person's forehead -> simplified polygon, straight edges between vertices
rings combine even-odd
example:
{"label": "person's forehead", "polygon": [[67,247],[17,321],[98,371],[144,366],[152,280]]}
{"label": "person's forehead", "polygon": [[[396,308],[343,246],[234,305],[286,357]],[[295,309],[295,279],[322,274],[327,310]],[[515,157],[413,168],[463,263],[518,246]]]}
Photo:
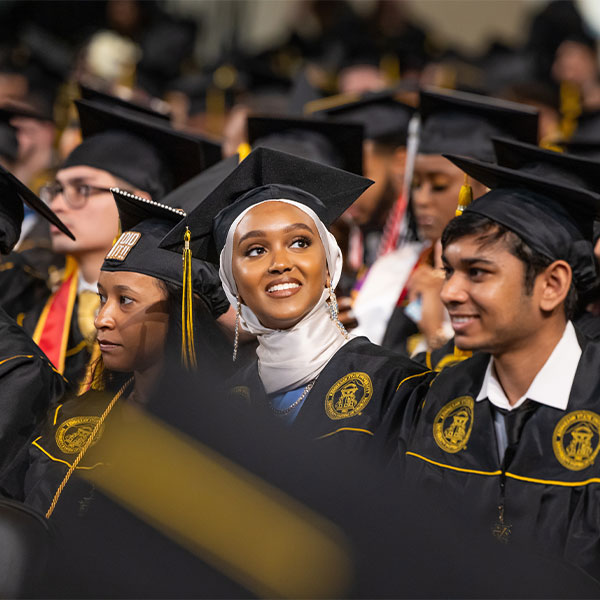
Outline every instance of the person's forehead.
{"label": "person's forehead", "polygon": [[116,177],[107,171],[93,167],[84,165],[77,165],[58,170],[56,176],[56,180],[62,183],[65,183],[76,180],[80,181],[84,181],[88,183],[101,183],[110,186],[115,185]]}
{"label": "person's forehead", "polygon": [[272,227],[280,226],[283,228],[293,223],[303,223],[308,225],[313,229],[314,223],[310,216],[305,212],[296,206],[285,202],[269,201],[257,205],[251,208],[241,220],[237,227],[237,231],[246,229],[268,224]]}
{"label": "person's forehead", "polygon": [[147,275],[131,271],[101,271],[98,282],[99,286],[105,288],[128,287],[135,291],[138,291],[162,297],[166,295],[166,292],[157,278]]}
{"label": "person's forehead", "polygon": [[462,176],[463,174],[461,170],[446,159],[440,155],[418,154],[415,161],[415,171],[422,173],[439,173],[451,176]]}
{"label": "person's forehead", "polygon": [[495,262],[499,260],[503,260],[507,257],[514,257],[511,253],[504,237],[496,238],[493,237],[493,232],[487,232],[483,234],[479,233],[469,234],[453,240],[447,244],[443,250],[443,256],[449,260],[453,258],[458,260],[479,258]]}

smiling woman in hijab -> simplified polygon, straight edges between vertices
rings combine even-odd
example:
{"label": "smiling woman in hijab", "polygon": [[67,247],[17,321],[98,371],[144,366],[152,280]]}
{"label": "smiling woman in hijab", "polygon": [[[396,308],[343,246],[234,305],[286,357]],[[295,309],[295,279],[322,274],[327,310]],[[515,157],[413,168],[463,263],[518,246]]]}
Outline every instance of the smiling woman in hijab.
{"label": "smiling woman in hijab", "polygon": [[[163,247],[178,251],[188,228],[191,236],[190,245],[193,255],[220,263],[220,275],[224,290],[237,312],[237,327],[257,335],[257,361],[239,372],[235,378],[232,392],[262,410],[305,431],[310,437],[334,439],[353,446],[361,445],[377,436],[385,438],[390,421],[401,419],[408,398],[416,386],[428,380],[423,368],[409,360],[372,344],[365,338],[351,337],[339,321],[334,290],[340,276],[342,264],[341,250],[327,228],[372,182],[347,172],[266,148],[258,148],[247,157],[201,204],[174,228],[162,242]],[[235,361],[237,347],[235,343],[233,355]]]}

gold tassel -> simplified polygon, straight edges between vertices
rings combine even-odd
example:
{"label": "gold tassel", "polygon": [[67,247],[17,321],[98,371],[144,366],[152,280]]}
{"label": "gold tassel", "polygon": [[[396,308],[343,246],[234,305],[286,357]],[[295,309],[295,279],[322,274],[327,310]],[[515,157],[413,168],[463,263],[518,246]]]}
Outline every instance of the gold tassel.
{"label": "gold tassel", "polygon": [[186,226],[186,231],[184,235],[183,268],[182,316],[182,337],[181,356],[182,364],[188,369],[195,369],[197,365],[194,342],[193,319],[193,307],[192,303],[193,299],[192,282],[192,255],[189,242],[191,237],[190,230]]}
{"label": "gold tassel", "polygon": [[464,183],[461,187],[459,194],[458,205],[454,216],[461,216],[465,209],[470,205],[473,200],[473,196],[472,189],[469,183],[468,176],[469,175],[465,174]]}
{"label": "gold tassel", "polygon": [[238,145],[237,151],[239,158],[239,162],[241,163],[251,152],[252,148],[251,148],[250,144],[244,142]]}

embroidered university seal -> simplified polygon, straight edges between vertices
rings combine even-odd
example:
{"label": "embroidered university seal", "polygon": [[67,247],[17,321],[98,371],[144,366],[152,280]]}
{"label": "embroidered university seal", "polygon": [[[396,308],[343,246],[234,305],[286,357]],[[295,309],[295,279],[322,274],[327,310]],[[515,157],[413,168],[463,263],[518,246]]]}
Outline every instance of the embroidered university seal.
{"label": "embroidered university seal", "polygon": [[473,415],[474,401],[472,397],[468,396],[462,396],[453,400],[447,404],[439,411],[434,420],[433,431],[434,438],[438,446],[447,453],[456,453],[465,448],[471,434],[473,423]]}
{"label": "embroidered university seal", "polygon": [[328,417],[333,420],[336,420],[353,417],[361,414],[362,410],[366,407],[372,396],[373,388],[370,377],[365,372],[352,372],[344,376],[333,385],[328,392],[325,399],[325,410]]}
{"label": "embroidered university seal", "polygon": [[568,469],[575,471],[583,470],[593,464],[600,450],[600,416],[591,411],[582,410],[569,413],[560,419],[554,430],[552,442],[554,452],[557,459],[562,465]]}
{"label": "embroidered university seal", "polygon": [[[65,421],[58,429],[55,435],[55,440],[58,447],[64,454],[75,454],[79,452],[89,437],[100,417],[95,416],[81,416],[79,417],[73,417]],[[98,442],[102,435],[104,425],[102,425],[99,430],[94,441],[92,442],[92,446]]]}

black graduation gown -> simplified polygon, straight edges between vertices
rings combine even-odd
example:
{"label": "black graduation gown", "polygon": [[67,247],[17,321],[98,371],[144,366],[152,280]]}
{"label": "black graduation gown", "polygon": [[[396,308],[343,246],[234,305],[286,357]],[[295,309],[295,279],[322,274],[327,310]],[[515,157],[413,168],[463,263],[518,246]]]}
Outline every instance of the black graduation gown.
{"label": "black graduation gown", "polygon": [[66,386],[64,378],[57,373],[41,350],[4,310],[0,308],[0,477],[44,417],[49,407],[54,405],[63,394]]}
{"label": "black graduation gown", "polygon": [[[505,463],[498,455],[492,405],[487,400],[475,401],[482,384],[489,358],[488,354],[480,353],[440,373],[431,387],[414,427],[401,433],[399,447],[409,481],[440,498],[483,532],[500,537],[510,544],[530,546],[538,553],[562,559],[583,569],[600,580],[600,461],[596,460],[600,445],[600,344],[588,340],[578,333],[582,353],[565,412],[540,404],[524,425],[520,439],[511,460]],[[499,507],[504,507],[502,520]]]}
{"label": "black graduation gown", "polygon": [[404,355],[408,355],[408,351],[407,344],[410,337],[419,333],[418,325],[405,314],[404,310],[404,306],[397,305],[394,309],[391,315],[386,328],[382,342],[382,346]]}
{"label": "black graduation gown", "polygon": [[[65,259],[43,248],[21,252],[13,252],[0,262],[0,306],[22,326],[29,336],[33,336],[37,324],[51,292],[49,278],[52,271],[57,272],[57,261]],[[84,375],[86,367],[91,357],[90,347],[80,330],[78,322],[78,302],[76,298],[71,319],[65,361],[64,376],[72,386],[77,386]]]}
{"label": "black graduation gown", "polygon": [[[353,449],[372,447],[371,442],[377,437],[375,447],[379,448],[388,442],[390,433],[409,408],[418,405],[417,397],[423,393],[432,375],[430,371],[407,358],[399,355],[372,343],[365,337],[357,337],[342,346],[319,375],[293,423],[294,427],[310,438],[325,441]],[[247,401],[260,410],[274,416],[270,408],[270,403],[259,376],[257,361],[244,369],[234,377],[232,384],[232,395]]]}
{"label": "black graduation gown", "polygon": [[[64,376],[71,386],[78,386],[85,375],[87,366],[92,355],[90,345],[86,340],[80,329],[78,319],[78,311],[79,305],[78,298],[76,298],[71,318],[65,360]],[[32,336],[50,293],[46,297],[23,316],[22,323],[23,329],[31,336]]]}

